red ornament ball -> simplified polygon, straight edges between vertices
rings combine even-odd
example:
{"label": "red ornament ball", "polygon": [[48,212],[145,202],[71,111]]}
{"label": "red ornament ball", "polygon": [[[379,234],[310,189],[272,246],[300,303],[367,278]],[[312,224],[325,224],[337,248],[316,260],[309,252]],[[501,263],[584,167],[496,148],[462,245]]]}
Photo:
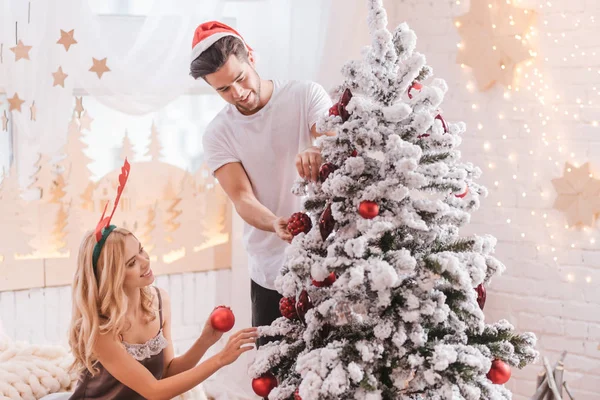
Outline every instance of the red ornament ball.
{"label": "red ornament ball", "polygon": [[321,166],[319,173],[320,178],[321,182],[323,182],[327,179],[329,175],[337,169],[332,163],[326,163]]}
{"label": "red ornament ball", "polygon": [[294,319],[298,317],[296,309],[296,303],[294,298],[288,297],[282,297],[279,303],[279,309],[283,317],[290,319]]}
{"label": "red ornament ball", "polygon": [[322,287],[328,287],[332,285],[336,280],[336,276],[334,272],[331,272],[327,278],[324,279],[326,280],[321,281],[317,281],[314,279],[312,279],[312,284],[317,287],[321,288]]}
{"label": "red ornament ball", "polygon": [[216,330],[222,332],[227,332],[232,329],[235,323],[235,317],[233,313],[229,307],[223,306],[219,306],[213,310],[210,316],[210,322],[212,327]]}
{"label": "red ornament ball", "polygon": [[467,185],[465,192],[461,194],[455,195],[455,197],[459,198],[463,198],[469,193],[469,189]]}
{"label": "red ornament ball", "polygon": [[408,95],[409,99],[412,99],[413,96],[412,96],[411,92],[413,89],[419,91],[421,90],[423,86],[420,82],[416,81],[414,81],[408,90]]}
{"label": "red ornament ball", "polygon": [[448,133],[448,130],[447,125],[445,120],[442,116],[441,114],[436,114],[438,115],[434,118],[440,120],[444,130],[444,133]]}
{"label": "red ornament ball", "polygon": [[307,233],[311,230],[312,226],[311,220],[309,216],[303,213],[298,212],[293,214],[288,221],[287,228],[290,233],[294,236],[296,236],[301,233]]}
{"label": "red ornament ball", "polygon": [[299,394],[299,389],[295,389],[297,390],[294,393],[294,400],[302,400],[302,399]]}
{"label": "red ornament ball", "polygon": [[475,290],[476,290],[477,294],[477,302],[481,310],[483,310],[485,304],[486,298],[486,289],[482,282],[481,284],[479,284]]}
{"label": "red ornament ball", "polygon": [[267,397],[272,390],[278,385],[277,379],[270,373],[266,373],[260,377],[252,379],[252,387],[254,391],[258,396],[263,397]]}
{"label": "red ornament ball", "polygon": [[492,363],[491,369],[487,374],[488,379],[495,384],[504,384],[510,379],[511,375],[511,371],[510,366],[503,361],[496,358]]}
{"label": "red ornament ball", "polygon": [[335,103],[329,110],[329,115],[332,116],[339,116],[340,114],[339,115],[338,103]]}
{"label": "red ornament ball", "polygon": [[359,206],[359,207],[358,211],[361,216],[366,219],[372,219],[379,215],[379,206],[376,202],[370,201],[362,201]]}
{"label": "red ornament ball", "polygon": [[358,153],[356,149],[353,149],[352,153],[351,151],[351,157],[357,157]]}

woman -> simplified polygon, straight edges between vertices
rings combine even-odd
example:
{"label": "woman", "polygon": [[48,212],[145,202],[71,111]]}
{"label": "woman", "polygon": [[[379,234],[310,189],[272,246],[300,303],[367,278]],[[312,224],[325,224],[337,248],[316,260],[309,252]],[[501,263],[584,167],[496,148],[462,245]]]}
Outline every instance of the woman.
{"label": "woman", "polygon": [[73,312],[69,341],[75,360],[73,366],[81,375],[76,388],[70,399],[170,399],[190,390],[224,366],[233,362],[243,353],[252,349],[257,336],[255,328],[244,329],[232,335],[224,349],[212,357],[197,365],[207,349],[218,341],[223,334],[213,329],[207,320],[200,337],[184,355],[175,358],[171,336],[171,314],[169,297],[164,290],[150,286],[154,280],[148,256],[135,236],[127,230],[110,225],[86,235],[80,247],[73,287]]}

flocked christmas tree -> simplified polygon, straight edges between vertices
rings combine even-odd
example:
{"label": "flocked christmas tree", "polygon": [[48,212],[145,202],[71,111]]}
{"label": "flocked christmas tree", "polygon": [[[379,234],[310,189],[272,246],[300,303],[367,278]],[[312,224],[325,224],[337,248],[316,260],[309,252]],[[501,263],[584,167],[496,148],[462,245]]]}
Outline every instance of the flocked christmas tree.
{"label": "flocked christmas tree", "polygon": [[511,399],[511,393],[502,385],[510,378],[510,366],[522,368],[537,358],[533,333],[517,334],[506,320],[487,325],[484,320],[485,286],[505,268],[493,255],[496,240],[490,236],[461,236],[458,229],[470,220],[470,213],[479,207],[479,198],[487,193],[476,181],[481,170],[461,160],[458,148],[465,124],[446,122],[438,110],[448,86],[442,79],[430,79],[432,74],[423,55],[415,52],[416,35],[403,23],[392,33],[387,30],[387,17],[381,0],[368,0],[371,45],[364,50],[362,60],[347,62],[342,71],[346,79],[334,92],[340,100],[319,123],[320,132],[333,131],[337,134],[318,139],[324,161],[318,183],[300,183],[293,189],[297,195],[305,195],[304,212],[291,217],[289,228],[296,235],[286,254],[286,262],[275,286],[284,297],[279,305],[283,316],[261,331],[262,336],[276,336],[276,340],[260,348],[251,369],[254,392],[271,400],[388,399],[424,400],[459,399]]}

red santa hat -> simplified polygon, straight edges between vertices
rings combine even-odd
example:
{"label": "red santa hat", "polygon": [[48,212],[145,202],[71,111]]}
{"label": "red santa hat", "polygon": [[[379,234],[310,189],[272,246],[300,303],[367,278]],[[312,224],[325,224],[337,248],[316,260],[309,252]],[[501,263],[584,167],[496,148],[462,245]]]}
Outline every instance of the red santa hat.
{"label": "red santa hat", "polygon": [[237,31],[222,22],[216,21],[209,21],[198,26],[195,31],[192,44],[191,62],[199,56],[217,41],[222,38],[228,36],[234,36],[241,40],[245,45],[249,52],[253,49],[248,45]]}

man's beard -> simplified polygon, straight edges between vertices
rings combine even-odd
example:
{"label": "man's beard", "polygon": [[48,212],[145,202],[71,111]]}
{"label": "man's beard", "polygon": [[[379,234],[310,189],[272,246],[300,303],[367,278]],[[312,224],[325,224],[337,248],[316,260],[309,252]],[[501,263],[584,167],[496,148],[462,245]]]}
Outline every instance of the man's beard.
{"label": "man's beard", "polygon": [[260,104],[261,85],[261,81],[255,71],[254,72],[254,77],[256,78],[258,82],[257,89],[256,91],[252,90],[251,91],[248,96],[255,96],[255,101],[252,103],[246,105],[242,105],[238,103],[236,103],[236,108],[237,108],[242,111],[249,112],[251,112],[257,108]]}

